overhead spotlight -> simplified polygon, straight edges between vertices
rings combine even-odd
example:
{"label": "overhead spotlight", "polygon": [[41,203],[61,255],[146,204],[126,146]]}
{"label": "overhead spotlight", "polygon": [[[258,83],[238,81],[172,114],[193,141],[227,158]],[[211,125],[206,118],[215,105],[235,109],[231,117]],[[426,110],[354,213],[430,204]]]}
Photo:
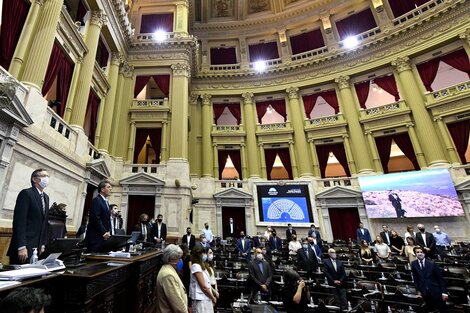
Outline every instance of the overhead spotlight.
{"label": "overhead spotlight", "polygon": [[157,42],[162,42],[166,40],[167,38],[167,33],[165,31],[161,30],[158,30],[154,32],[154,37]]}
{"label": "overhead spotlight", "polygon": [[356,37],[357,36],[348,36],[343,42],[345,48],[349,49],[356,48],[354,47],[358,46],[359,42]]}
{"label": "overhead spotlight", "polygon": [[266,62],[262,60],[254,62],[254,69],[259,72],[263,71],[265,70],[267,66],[266,67]]}

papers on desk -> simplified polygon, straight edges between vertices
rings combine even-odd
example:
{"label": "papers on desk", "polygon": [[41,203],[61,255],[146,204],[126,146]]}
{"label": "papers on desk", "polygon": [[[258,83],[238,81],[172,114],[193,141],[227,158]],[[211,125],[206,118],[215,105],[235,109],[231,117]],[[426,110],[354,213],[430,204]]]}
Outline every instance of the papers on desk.
{"label": "papers on desk", "polygon": [[132,255],[128,252],[117,251],[115,252],[109,252],[109,256],[119,258],[130,258],[131,256]]}
{"label": "papers on desk", "polygon": [[0,289],[7,288],[12,286],[21,284],[20,282],[16,281],[0,281]]}
{"label": "papers on desk", "polygon": [[20,269],[0,272],[0,280],[7,281],[11,281],[22,280],[30,278],[43,276],[49,274],[49,271],[45,269],[33,268],[24,268]]}

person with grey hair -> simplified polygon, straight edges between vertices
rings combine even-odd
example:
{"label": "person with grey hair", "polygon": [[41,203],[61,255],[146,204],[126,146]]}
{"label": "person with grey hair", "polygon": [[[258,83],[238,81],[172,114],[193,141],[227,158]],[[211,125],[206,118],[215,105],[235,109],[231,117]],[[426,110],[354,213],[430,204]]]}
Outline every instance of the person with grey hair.
{"label": "person with grey hair", "polygon": [[156,288],[157,294],[157,301],[156,312],[159,313],[169,312],[176,313],[188,313],[186,290],[177,272],[177,269],[182,267],[182,259],[183,251],[178,245],[170,244],[163,250],[162,261],[164,264],[160,270],[157,277],[157,284]]}

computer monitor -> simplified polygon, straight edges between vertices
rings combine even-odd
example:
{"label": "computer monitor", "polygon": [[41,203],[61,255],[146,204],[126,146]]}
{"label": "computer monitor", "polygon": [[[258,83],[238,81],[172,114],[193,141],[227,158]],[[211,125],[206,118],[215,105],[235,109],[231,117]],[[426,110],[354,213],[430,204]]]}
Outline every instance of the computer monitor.
{"label": "computer monitor", "polygon": [[104,241],[100,247],[98,247],[97,252],[105,252],[114,251],[118,250],[127,244],[127,243],[131,237],[130,235],[112,235],[108,240]]}
{"label": "computer monitor", "polygon": [[47,246],[44,253],[43,252],[40,256],[41,259],[47,258],[50,254],[57,253],[61,253],[61,257],[65,257],[75,252],[74,250],[78,248],[77,245],[81,240],[80,238],[56,238],[49,244]]}
{"label": "computer monitor", "polygon": [[134,231],[131,233],[131,237],[130,242],[131,240],[134,245],[137,242],[138,238],[140,235],[141,234],[140,231]]}

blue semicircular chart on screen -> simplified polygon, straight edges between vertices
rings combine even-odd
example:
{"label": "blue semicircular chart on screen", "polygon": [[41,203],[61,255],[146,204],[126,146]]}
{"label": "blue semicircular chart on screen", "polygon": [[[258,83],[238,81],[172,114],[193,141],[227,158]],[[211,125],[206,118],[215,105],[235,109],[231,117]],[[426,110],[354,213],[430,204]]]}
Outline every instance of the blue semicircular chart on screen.
{"label": "blue semicircular chart on screen", "polygon": [[297,221],[304,221],[306,217],[305,210],[294,201],[290,199],[280,199],[270,198],[275,201],[271,202],[266,211],[266,215],[268,221],[290,221],[288,220]]}

